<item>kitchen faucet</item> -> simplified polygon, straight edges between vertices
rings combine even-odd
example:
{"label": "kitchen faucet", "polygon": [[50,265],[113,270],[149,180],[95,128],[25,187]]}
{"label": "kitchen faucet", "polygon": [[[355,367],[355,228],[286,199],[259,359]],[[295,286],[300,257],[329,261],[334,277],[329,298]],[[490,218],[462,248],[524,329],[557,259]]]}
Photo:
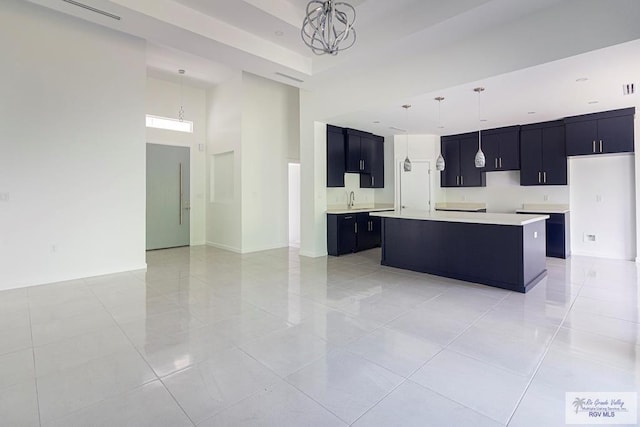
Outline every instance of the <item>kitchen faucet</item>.
{"label": "kitchen faucet", "polygon": [[350,209],[354,206],[355,196],[353,191],[352,190],[349,194],[349,198],[348,207]]}

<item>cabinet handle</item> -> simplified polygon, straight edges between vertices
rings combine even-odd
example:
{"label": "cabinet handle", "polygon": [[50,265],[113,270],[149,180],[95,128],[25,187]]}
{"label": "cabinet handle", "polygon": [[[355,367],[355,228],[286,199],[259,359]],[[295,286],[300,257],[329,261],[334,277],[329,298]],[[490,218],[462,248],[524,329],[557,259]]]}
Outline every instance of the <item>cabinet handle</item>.
{"label": "cabinet handle", "polygon": [[456,176],[456,185],[459,185],[459,176]]}
{"label": "cabinet handle", "polygon": [[371,176],[372,184],[372,186],[375,186],[375,177],[373,176]]}
{"label": "cabinet handle", "polygon": [[464,186],[464,176],[459,177],[461,178],[460,182],[461,180],[461,186]]}
{"label": "cabinet handle", "polygon": [[500,156],[499,161],[499,165],[501,169],[502,167],[502,159]]}
{"label": "cabinet handle", "polygon": [[539,170],[538,177],[538,182],[540,183],[542,182],[541,175],[542,174]]}
{"label": "cabinet handle", "polygon": [[595,153],[596,153],[596,142],[594,139],[592,142],[592,152]]}
{"label": "cabinet handle", "polygon": [[352,216],[347,216],[345,217],[343,218],[345,219],[352,219]]}
{"label": "cabinet handle", "polygon": [[365,160],[362,160],[362,170],[365,170]]}
{"label": "cabinet handle", "polygon": [[495,158],[495,167],[497,170],[498,166],[498,158]]}
{"label": "cabinet handle", "polygon": [[356,235],[358,232],[358,227],[357,223],[358,222],[354,223],[355,231]]}
{"label": "cabinet handle", "polygon": [[604,152],[603,151],[603,144],[602,140],[599,140],[599,143],[600,153]]}
{"label": "cabinet handle", "polygon": [[546,183],[546,172],[547,171],[543,172],[543,182]]}

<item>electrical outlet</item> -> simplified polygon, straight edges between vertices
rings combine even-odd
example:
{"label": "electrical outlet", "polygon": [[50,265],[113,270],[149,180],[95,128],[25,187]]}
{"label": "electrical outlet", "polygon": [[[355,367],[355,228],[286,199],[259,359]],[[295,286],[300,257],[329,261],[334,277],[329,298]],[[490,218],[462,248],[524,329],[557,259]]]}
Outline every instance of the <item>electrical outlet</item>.
{"label": "electrical outlet", "polygon": [[7,192],[1,192],[0,195],[0,202],[8,202],[10,199],[10,194]]}
{"label": "electrical outlet", "polygon": [[543,201],[548,201],[548,195],[544,195],[543,197]]}
{"label": "electrical outlet", "polygon": [[596,195],[596,202],[602,202],[602,196],[600,195]]}
{"label": "electrical outlet", "polygon": [[592,233],[584,233],[583,237],[583,241],[586,242],[596,242],[596,234]]}

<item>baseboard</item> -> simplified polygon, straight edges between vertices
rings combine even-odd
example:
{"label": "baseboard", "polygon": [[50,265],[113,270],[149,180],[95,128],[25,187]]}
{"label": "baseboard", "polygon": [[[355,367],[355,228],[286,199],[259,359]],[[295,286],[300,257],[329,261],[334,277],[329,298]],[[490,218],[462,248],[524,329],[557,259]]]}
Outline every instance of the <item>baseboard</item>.
{"label": "baseboard", "polygon": [[207,241],[205,245],[213,247],[220,249],[225,250],[236,253],[241,254],[241,249],[234,247],[209,241]]}
{"label": "baseboard", "polygon": [[325,251],[326,252],[316,252],[306,251],[301,249],[299,252],[299,255],[311,258],[315,258],[324,257],[328,255],[329,254]]}
{"label": "baseboard", "polygon": [[[580,251],[572,250],[571,256],[581,256],[613,260],[634,261],[634,257],[627,258],[620,256],[614,256],[598,253],[594,253],[586,251]],[[636,257],[634,262],[640,262],[638,257]]]}

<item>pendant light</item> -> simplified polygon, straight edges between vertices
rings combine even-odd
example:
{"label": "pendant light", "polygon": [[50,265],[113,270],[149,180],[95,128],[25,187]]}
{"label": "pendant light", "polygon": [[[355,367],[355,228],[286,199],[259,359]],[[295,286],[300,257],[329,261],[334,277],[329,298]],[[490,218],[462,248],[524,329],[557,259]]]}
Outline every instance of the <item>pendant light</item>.
{"label": "pendant light", "polygon": [[311,0],[307,5],[305,18],[304,18],[301,30],[301,36],[304,43],[311,49],[314,54],[319,55],[329,54],[336,56],[338,52],[349,48],[354,45],[356,38],[355,30],[353,26],[356,18],[356,13],[354,7],[344,1],[324,0]]}
{"label": "pendant light", "polygon": [[406,138],[406,157],[403,164],[403,168],[405,172],[410,172],[412,169],[412,165],[408,155],[409,153],[409,147],[408,126],[409,124],[408,109],[411,108],[411,105],[406,104],[401,107],[404,108],[406,112],[406,121],[407,125],[405,130]]}
{"label": "pendant light", "polygon": [[[481,148],[481,129],[479,129],[479,137],[478,152],[476,153],[474,162],[476,168],[485,168],[485,156]],[[478,95],[478,118],[480,124],[481,122],[480,96],[485,89],[482,87],[478,87],[473,89]]]}
{"label": "pendant light", "polygon": [[[440,144],[440,152],[438,157],[436,160],[436,170],[439,171],[443,171],[445,168],[445,161],[442,155],[442,149]],[[441,96],[437,96],[439,97],[434,98],[438,103],[438,128],[441,129],[443,128],[441,118],[441,103],[445,98]]]}
{"label": "pendant light", "polygon": [[185,69],[179,69],[178,72],[180,76],[180,104],[178,112],[178,119],[181,123],[182,122],[184,121],[184,117],[183,98],[183,77],[185,73]]}

